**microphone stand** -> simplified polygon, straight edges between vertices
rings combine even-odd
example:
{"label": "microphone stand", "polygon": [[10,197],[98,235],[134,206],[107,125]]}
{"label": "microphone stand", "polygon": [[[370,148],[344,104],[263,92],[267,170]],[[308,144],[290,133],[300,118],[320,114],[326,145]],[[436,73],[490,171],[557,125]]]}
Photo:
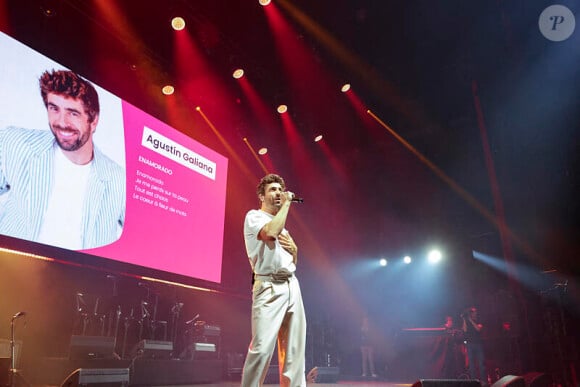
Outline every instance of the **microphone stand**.
{"label": "microphone stand", "polygon": [[83,293],[77,292],[75,297],[76,303],[76,321],[73,322],[73,330],[72,334],[78,334],[77,327],[79,327],[81,335],[85,335],[88,325],[88,319],[89,319],[88,315],[84,310],[86,303],[83,298]]}
{"label": "microphone stand", "polygon": [[10,340],[10,364],[9,381],[9,385],[14,387],[15,383],[15,379],[14,375],[16,371],[15,360],[15,343],[14,339],[15,335],[14,330],[15,332],[14,325],[15,317],[12,317],[11,321]]}
{"label": "microphone stand", "polygon": [[25,382],[25,385],[29,385],[24,379],[18,372],[16,368],[16,361],[15,338],[15,320],[19,317],[24,313],[20,312],[16,314],[11,318],[10,333],[10,361],[9,384],[10,387],[16,387],[16,376],[19,375],[21,379]]}
{"label": "microphone stand", "polygon": [[150,312],[148,311],[146,306],[149,304],[145,301],[141,301],[141,317],[139,321],[139,336],[138,338],[140,342],[143,338],[144,327],[145,328],[146,328],[150,325],[148,323],[150,319]]}
{"label": "microphone stand", "polygon": [[150,338],[152,339],[156,339],[156,331],[158,326],[156,318],[157,314],[158,304],[159,298],[157,293],[154,293],[154,298],[155,296],[154,302],[152,319],[149,321],[150,333]]}
{"label": "microphone stand", "polygon": [[124,319],[124,334],[122,346],[122,350],[121,359],[125,359],[125,356],[126,348],[128,331],[130,326],[134,320],[134,310],[135,309],[131,308],[130,313],[130,315]]}
{"label": "microphone stand", "polygon": [[175,303],[171,309],[171,321],[170,332],[171,340],[173,343],[173,348],[177,348],[178,345],[177,340],[177,325],[178,323],[181,310],[184,304],[180,302],[175,302]]}

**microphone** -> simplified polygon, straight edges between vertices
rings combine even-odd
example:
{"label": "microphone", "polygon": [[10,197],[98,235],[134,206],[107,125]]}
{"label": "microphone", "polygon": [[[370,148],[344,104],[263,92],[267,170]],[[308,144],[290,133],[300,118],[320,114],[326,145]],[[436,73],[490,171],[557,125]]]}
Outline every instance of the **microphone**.
{"label": "microphone", "polygon": [[304,202],[303,198],[295,196],[294,196],[291,201],[297,203],[302,203]]}
{"label": "microphone", "polygon": [[25,315],[27,313],[23,311],[19,311],[21,312],[17,312],[13,317],[13,319],[15,319]]}

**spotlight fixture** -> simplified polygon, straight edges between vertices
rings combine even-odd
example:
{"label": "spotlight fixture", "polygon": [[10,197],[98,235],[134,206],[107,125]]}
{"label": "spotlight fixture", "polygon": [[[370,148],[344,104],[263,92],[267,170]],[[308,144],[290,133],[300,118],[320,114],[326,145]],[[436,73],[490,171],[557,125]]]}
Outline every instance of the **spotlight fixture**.
{"label": "spotlight fixture", "polygon": [[235,71],[234,69],[233,75],[232,73],[233,78],[238,79],[242,78],[244,75],[244,70],[242,69],[236,69]]}
{"label": "spotlight fixture", "polygon": [[433,264],[437,263],[442,259],[442,255],[440,251],[438,250],[433,250],[428,253],[428,261]]}
{"label": "spotlight fixture", "polygon": [[171,95],[173,94],[175,90],[173,86],[171,85],[164,85],[162,89],[162,93],[165,95]]}
{"label": "spotlight fixture", "polygon": [[57,7],[55,2],[51,0],[43,0],[40,6],[40,9],[43,15],[48,18],[52,18],[58,14]]}
{"label": "spotlight fixture", "polygon": [[288,108],[287,105],[282,104],[280,105],[279,105],[277,109],[278,113],[282,114],[286,112],[287,112]]}
{"label": "spotlight fixture", "polygon": [[267,6],[266,5],[270,4],[271,0],[259,0],[259,4],[263,6]]}
{"label": "spotlight fixture", "polygon": [[315,135],[314,142],[318,142],[322,140],[323,139],[323,135],[320,134],[316,136]]}
{"label": "spotlight fixture", "polygon": [[412,260],[410,256],[405,256],[403,259],[403,260],[405,264],[409,264],[413,261]]}
{"label": "spotlight fixture", "polygon": [[56,11],[52,8],[43,8],[42,11],[45,17],[46,16],[47,18],[51,18],[55,16],[56,15]]}
{"label": "spotlight fixture", "polygon": [[341,91],[344,93],[348,91],[349,89],[350,91],[351,85],[348,83],[344,84],[341,88]]}
{"label": "spotlight fixture", "polygon": [[173,17],[171,21],[171,25],[174,30],[179,31],[183,30],[185,27],[185,20],[181,17]]}
{"label": "spotlight fixture", "polygon": [[383,258],[381,258],[379,262],[380,266],[384,266],[383,267],[387,266],[388,262],[387,259]]}
{"label": "spotlight fixture", "polygon": [[266,147],[263,147],[259,149],[258,152],[259,155],[263,155],[267,154],[268,150]]}

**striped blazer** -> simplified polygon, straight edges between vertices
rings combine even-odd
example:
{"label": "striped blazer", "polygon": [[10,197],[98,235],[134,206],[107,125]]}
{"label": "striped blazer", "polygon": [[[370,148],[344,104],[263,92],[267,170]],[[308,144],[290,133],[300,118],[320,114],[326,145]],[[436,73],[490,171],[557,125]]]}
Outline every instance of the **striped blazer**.
{"label": "striped blazer", "polygon": [[[52,187],[54,155],[52,150],[55,142],[52,132],[48,130],[35,130],[11,127],[0,131],[0,234],[33,241],[38,237]],[[82,216],[83,238],[82,242],[83,250],[109,244],[119,239],[119,229],[124,224],[126,201],[126,185],[124,169],[105,155],[95,147]]]}

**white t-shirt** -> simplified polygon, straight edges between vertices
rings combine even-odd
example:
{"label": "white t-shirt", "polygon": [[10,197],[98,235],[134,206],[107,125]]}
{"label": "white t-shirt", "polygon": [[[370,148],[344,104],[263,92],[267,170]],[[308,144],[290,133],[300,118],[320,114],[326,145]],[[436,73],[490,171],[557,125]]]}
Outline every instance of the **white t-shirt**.
{"label": "white t-shirt", "polygon": [[61,149],[55,146],[55,151],[52,190],[39,235],[38,242],[69,249],[78,250],[82,248],[83,230],[82,225],[85,199],[89,174],[92,162],[84,165],[75,164],[66,158]]}
{"label": "white t-shirt", "polygon": [[[274,216],[261,210],[252,209],[246,215],[244,225],[244,236],[247,253],[254,273],[258,274],[267,275],[277,273],[295,273],[296,267],[293,261],[293,256],[281,246],[278,239],[274,241],[265,241],[258,239],[259,232]],[[281,233],[287,233],[286,228]]]}

